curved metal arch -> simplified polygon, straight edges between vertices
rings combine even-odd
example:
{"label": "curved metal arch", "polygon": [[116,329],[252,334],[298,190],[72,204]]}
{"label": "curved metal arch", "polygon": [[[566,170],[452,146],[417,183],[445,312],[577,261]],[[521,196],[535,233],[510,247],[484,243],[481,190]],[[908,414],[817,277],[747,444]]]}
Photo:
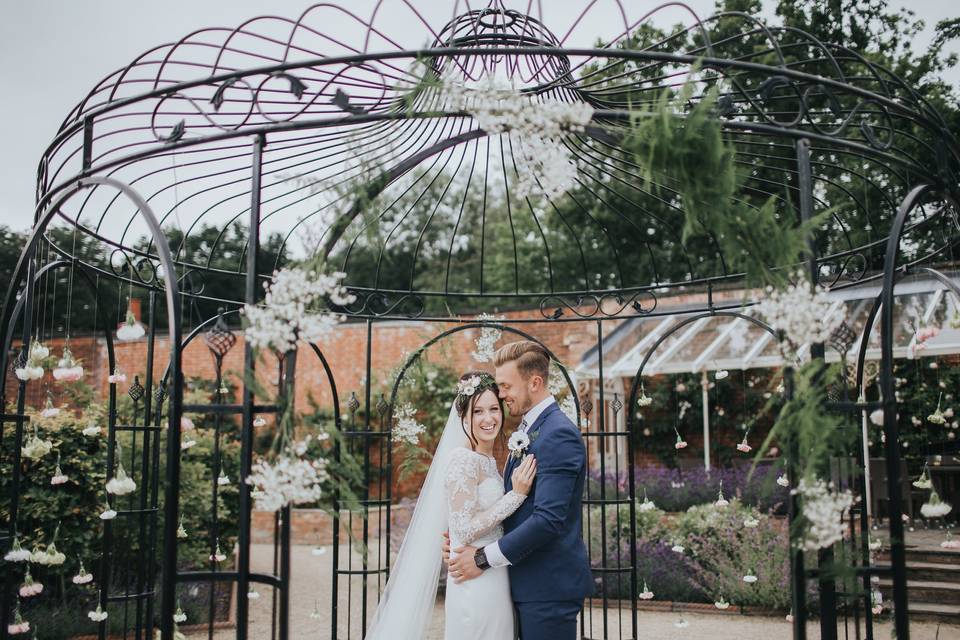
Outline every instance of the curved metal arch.
{"label": "curved metal arch", "polygon": [[[48,202],[45,196],[38,205],[35,226],[19,258],[9,285],[0,321],[0,325],[12,331],[10,319],[19,285],[23,280],[45,230],[62,205],[81,190],[99,185],[109,186],[123,192],[137,207],[156,241],[161,264],[167,273],[176,273],[170,250],[159,224],[148,203],[130,186],[116,179],[92,176],[80,179],[68,188],[62,190],[56,198]],[[179,352],[171,350],[170,357],[174,372],[168,426],[167,479],[164,531],[165,538],[164,551],[165,564],[169,562],[171,567],[176,565],[176,534],[178,506],[178,495],[171,481],[179,476],[180,420],[183,388]],[[175,600],[175,577],[171,571],[165,571],[161,589],[161,630],[165,637],[172,637]],[[179,344],[181,331],[180,322],[180,300],[177,282],[173,279],[168,281],[166,289],[166,301],[168,317],[168,333],[171,344]],[[5,363],[5,354],[1,354],[0,361]]]}
{"label": "curved metal arch", "polygon": [[644,368],[655,351],[671,336],[682,328],[704,318],[721,317],[727,317],[746,320],[763,329],[775,337],[777,333],[775,329],[761,320],[739,312],[731,311],[716,310],[698,314],[686,318],[672,327],[655,341],[647,351],[632,381],[628,405],[628,430],[633,429],[635,412],[633,408],[637,399],[637,393],[640,386]]}
{"label": "curved metal arch", "polygon": [[[893,222],[887,244],[884,262],[882,288],[878,298],[881,329],[881,355],[879,381],[885,441],[885,457],[889,502],[889,521],[891,568],[893,583],[893,598],[896,605],[894,613],[894,629],[898,637],[909,637],[908,601],[903,523],[899,449],[899,431],[894,373],[893,336],[894,319],[893,314],[894,290],[898,271],[903,269],[897,266],[900,253],[900,242],[909,215],[921,202],[926,195],[937,191],[936,185],[921,184],[914,187],[903,199]],[[872,312],[876,313],[876,303]]]}

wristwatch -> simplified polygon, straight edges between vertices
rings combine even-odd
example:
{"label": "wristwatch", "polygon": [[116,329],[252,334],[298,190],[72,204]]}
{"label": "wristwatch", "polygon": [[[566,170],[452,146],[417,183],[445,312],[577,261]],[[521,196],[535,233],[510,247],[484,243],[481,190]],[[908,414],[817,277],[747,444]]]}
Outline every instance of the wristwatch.
{"label": "wristwatch", "polygon": [[482,570],[489,569],[491,566],[488,561],[483,547],[476,549],[474,556],[475,563],[478,568]]}

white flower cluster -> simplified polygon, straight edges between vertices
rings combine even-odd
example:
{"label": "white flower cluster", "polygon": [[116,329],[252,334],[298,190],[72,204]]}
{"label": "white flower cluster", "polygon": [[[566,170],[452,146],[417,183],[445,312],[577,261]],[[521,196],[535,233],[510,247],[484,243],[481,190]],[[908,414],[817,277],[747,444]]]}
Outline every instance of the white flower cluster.
{"label": "white flower cluster", "polygon": [[843,305],[833,314],[828,313],[832,305],[826,289],[818,285],[812,288],[802,274],[797,274],[796,284],[792,284],[784,290],[776,290],[771,287],[767,287],[765,299],[758,304],[757,310],[772,327],[783,332],[785,344],[781,342],[781,350],[785,357],[794,357],[797,351],[802,345],[827,341],[832,333],[845,319],[846,312]]}
{"label": "white flower cluster", "polygon": [[258,460],[252,467],[252,473],[246,479],[246,483],[254,487],[252,494],[257,509],[272,512],[291,504],[300,504],[314,502],[321,498],[321,484],[328,479],[325,459],[307,460],[303,458],[306,448],[306,442],[296,442],[286,449],[272,462],[262,459]]}
{"label": "white flower cluster", "polygon": [[[426,429],[424,425],[420,424],[415,418],[416,410],[411,404],[406,403],[397,408],[394,415],[395,424],[392,430],[392,435],[395,440],[408,443],[415,446],[419,443],[419,436],[424,433]],[[458,395],[462,394],[460,386],[463,383],[458,383]],[[476,384],[479,385],[479,378],[475,376]],[[469,395],[473,395],[471,390]]]}
{"label": "white flower cluster", "polygon": [[940,518],[945,516],[952,511],[952,507],[949,503],[942,501],[936,489],[932,489],[928,501],[921,506],[921,515],[926,518]]}
{"label": "white flower cluster", "polygon": [[33,341],[31,345],[27,361],[23,367],[19,367],[15,369],[15,374],[18,379],[22,381],[38,380],[42,378],[44,374],[43,362],[49,355],[49,349],[38,341]]}
{"label": "white flower cluster", "polygon": [[[480,329],[480,336],[475,339],[476,349],[471,355],[475,361],[483,363],[492,361],[496,350],[495,345],[500,339],[502,335],[502,331],[495,327],[486,326]],[[497,322],[505,318],[484,313],[477,317],[477,321],[482,322]]]}
{"label": "white flower cluster", "polygon": [[126,316],[125,321],[116,333],[117,339],[121,341],[131,341],[139,339],[145,335],[145,329],[142,324],[137,321],[131,309],[128,309]]}
{"label": "white flower cluster", "polygon": [[346,274],[339,272],[327,275],[294,268],[281,270],[274,273],[273,281],[264,285],[267,292],[262,305],[247,305],[242,309],[247,321],[246,338],[254,348],[271,348],[282,353],[295,349],[298,341],[317,342],[344,318],[326,308],[327,301],[337,305],[351,304],[355,299],[341,283]]}
{"label": "white flower cluster", "polygon": [[519,198],[542,194],[550,199],[561,195],[574,184],[577,174],[577,165],[569,149],[561,141],[565,133],[582,131],[592,118],[594,108],[583,102],[566,103],[551,99],[537,101],[490,77],[475,88],[466,87],[449,74],[443,81],[443,96],[448,102],[449,107],[467,112],[476,120],[479,127],[489,135],[507,132],[515,132],[513,150],[519,176],[514,194]]}
{"label": "white flower cluster", "polygon": [[457,396],[472,396],[476,391],[482,382],[480,376],[474,375],[467,379],[458,381],[457,386]]}
{"label": "white flower cluster", "polygon": [[132,493],[136,490],[136,484],[134,480],[128,476],[121,462],[115,475],[115,476],[108,481],[106,485],[106,491],[111,494],[118,495],[124,495]]}
{"label": "white flower cluster", "polygon": [[810,551],[829,547],[843,538],[844,530],[843,517],[853,503],[853,496],[849,490],[838,492],[833,490],[833,484],[818,480],[811,484],[807,483],[805,479],[801,479],[796,488],[790,493],[802,495],[802,512],[807,521],[807,527],[802,544],[804,549]]}
{"label": "white flower cluster", "polygon": [[38,460],[49,454],[53,447],[53,443],[49,440],[44,440],[39,437],[39,433],[35,426],[33,434],[27,440],[21,448],[21,455],[25,458],[32,460]]}
{"label": "white flower cluster", "polygon": [[64,346],[61,359],[58,361],[57,366],[52,372],[54,379],[63,382],[72,382],[80,380],[84,376],[84,371],[79,361],[75,360],[68,346]]}

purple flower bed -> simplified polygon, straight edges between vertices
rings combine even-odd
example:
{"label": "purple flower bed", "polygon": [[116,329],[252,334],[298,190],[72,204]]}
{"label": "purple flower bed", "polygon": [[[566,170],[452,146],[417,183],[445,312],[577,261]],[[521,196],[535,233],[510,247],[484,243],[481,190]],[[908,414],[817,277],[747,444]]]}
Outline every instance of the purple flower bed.
{"label": "purple flower bed", "polygon": [[[746,505],[755,507],[764,513],[770,511],[779,515],[786,514],[786,506],[789,490],[776,484],[776,478],[781,472],[778,467],[770,464],[759,465],[748,481],[750,464],[730,468],[714,469],[708,472],[699,467],[685,470],[656,467],[647,467],[636,470],[634,476],[637,500],[642,500],[644,493],[662,510],[670,512],[686,511],[691,506],[716,501],[721,481],[726,499],[737,497]],[[607,496],[624,496],[627,492],[626,475],[609,473],[605,475]],[[590,474],[590,495],[596,498],[600,493],[600,473],[595,471]]]}

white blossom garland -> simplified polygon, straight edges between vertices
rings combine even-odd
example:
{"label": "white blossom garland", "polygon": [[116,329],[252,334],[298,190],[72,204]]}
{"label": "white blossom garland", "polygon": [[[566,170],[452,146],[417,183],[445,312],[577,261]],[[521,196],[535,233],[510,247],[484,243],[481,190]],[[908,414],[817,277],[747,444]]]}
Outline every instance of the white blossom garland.
{"label": "white blossom garland", "polygon": [[582,132],[592,118],[593,107],[583,102],[568,103],[548,98],[537,100],[532,96],[525,95],[490,76],[475,87],[467,87],[451,73],[443,78],[441,92],[449,108],[465,111],[473,117],[480,129],[490,135],[508,132],[514,133],[513,155],[519,177],[513,193],[520,199],[541,194],[549,199],[560,196],[576,182],[578,168],[571,151],[562,142],[564,134]]}
{"label": "white blossom garland", "polygon": [[844,529],[843,517],[854,501],[851,491],[835,491],[832,483],[826,483],[819,479],[809,484],[805,479],[801,479],[796,488],[790,492],[802,496],[802,514],[806,521],[806,529],[801,543],[804,550],[810,551],[827,548],[843,539]]}
{"label": "white blossom garland", "polygon": [[254,488],[252,492],[257,510],[276,511],[288,505],[314,502],[320,499],[322,483],[329,479],[329,475],[326,469],[326,460],[322,459],[308,460],[304,458],[311,436],[304,440],[293,442],[282,449],[279,455],[272,462],[261,458],[252,467],[252,471],[245,481]]}
{"label": "white blossom garland", "polygon": [[828,313],[834,303],[829,299],[827,289],[819,285],[812,287],[802,273],[798,273],[795,278],[797,282],[780,291],[768,285],[765,297],[757,306],[757,310],[772,327],[782,332],[784,340],[780,343],[781,353],[788,358],[793,358],[802,345],[822,342],[826,342],[835,329],[845,320],[846,311],[843,305],[832,314]]}
{"label": "white blossom garland", "polygon": [[346,274],[339,272],[327,275],[292,267],[275,272],[271,283],[265,283],[266,294],[262,305],[246,305],[243,310],[247,325],[245,331],[246,340],[255,348],[270,348],[282,353],[295,349],[298,341],[317,342],[344,318],[328,309],[327,302],[341,306],[355,302],[355,296],[351,295],[341,283]]}
{"label": "white blossom garland", "polygon": [[[405,403],[396,409],[394,416],[395,423],[392,430],[392,435],[395,440],[415,446],[419,443],[419,437],[426,431],[426,427],[417,421],[415,415],[417,410],[409,403]],[[458,382],[457,395],[472,395],[476,387],[480,383],[479,378],[475,376],[474,379]]]}

